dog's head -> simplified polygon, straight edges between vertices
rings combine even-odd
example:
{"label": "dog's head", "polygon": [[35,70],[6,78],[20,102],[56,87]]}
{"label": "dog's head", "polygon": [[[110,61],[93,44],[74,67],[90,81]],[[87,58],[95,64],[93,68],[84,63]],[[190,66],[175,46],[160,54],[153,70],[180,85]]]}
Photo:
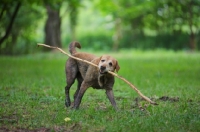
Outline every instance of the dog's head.
{"label": "dog's head", "polygon": [[99,60],[98,65],[99,69],[99,73],[102,74],[107,74],[108,72],[109,71],[113,71],[111,72],[117,71],[118,72],[120,68],[120,67],[117,60],[112,57],[107,55],[104,55],[100,57]]}

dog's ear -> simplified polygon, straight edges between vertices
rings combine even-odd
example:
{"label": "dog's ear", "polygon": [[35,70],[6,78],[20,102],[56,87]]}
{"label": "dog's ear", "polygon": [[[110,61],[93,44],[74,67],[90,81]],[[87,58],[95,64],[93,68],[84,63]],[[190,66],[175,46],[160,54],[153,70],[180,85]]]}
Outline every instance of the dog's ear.
{"label": "dog's ear", "polygon": [[117,60],[116,62],[116,66],[115,69],[117,73],[120,69],[120,67]]}

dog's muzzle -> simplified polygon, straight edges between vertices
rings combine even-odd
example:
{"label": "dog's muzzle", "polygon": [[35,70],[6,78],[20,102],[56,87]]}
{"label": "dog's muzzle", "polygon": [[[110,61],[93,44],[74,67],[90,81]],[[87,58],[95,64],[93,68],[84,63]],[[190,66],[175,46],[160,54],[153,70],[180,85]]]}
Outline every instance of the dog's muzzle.
{"label": "dog's muzzle", "polygon": [[99,73],[102,74],[107,74],[108,73],[105,66],[101,66],[99,69]]}

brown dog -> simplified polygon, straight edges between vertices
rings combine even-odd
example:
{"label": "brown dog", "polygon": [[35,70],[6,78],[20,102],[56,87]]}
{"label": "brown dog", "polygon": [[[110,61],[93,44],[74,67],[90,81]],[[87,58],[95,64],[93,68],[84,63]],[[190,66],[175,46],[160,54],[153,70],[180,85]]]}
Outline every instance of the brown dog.
{"label": "brown dog", "polygon": [[117,108],[112,89],[114,84],[114,77],[110,74],[108,74],[108,70],[113,72],[116,70],[117,72],[120,68],[118,64],[117,60],[110,56],[106,55],[100,56],[102,57],[97,57],[94,55],[86,53],[81,53],[77,52],[75,48],[81,48],[80,44],[77,42],[72,42],[69,46],[69,52],[74,56],[81,59],[89,61],[97,65],[98,65],[99,69],[93,66],[81,61],[78,61],[72,58],[69,58],[66,63],[66,76],[67,86],[65,87],[65,91],[66,97],[65,104],[68,108],[71,104],[69,93],[70,88],[76,79],[77,79],[78,83],[77,89],[74,95],[74,105],[71,107],[76,109],[79,108],[82,98],[86,90],[90,87],[92,87],[96,89],[105,89],[106,91],[107,96],[114,108]]}

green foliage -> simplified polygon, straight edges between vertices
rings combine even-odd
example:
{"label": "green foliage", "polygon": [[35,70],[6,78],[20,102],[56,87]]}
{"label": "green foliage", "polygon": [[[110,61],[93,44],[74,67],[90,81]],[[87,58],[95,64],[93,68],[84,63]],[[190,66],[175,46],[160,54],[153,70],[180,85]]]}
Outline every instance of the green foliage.
{"label": "green foliage", "polygon": [[[64,67],[67,57],[60,53],[37,54],[18,57],[0,57],[0,78],[1,82],[0,89],[0,131],[31,131],[29,130],[39,131],[106,131],[110,132],[115,131],[161,131],[165,132],[172,131],[191,131],[195,132],[200,131],[200,106],[199,102],[200,98],[200,81],[199,67],[200,53],[175,52],[171,51],[159,50],[144,52],[140,50],[126,50],[116,53],[108,53],[117,58],[121,67],[119,74],[134,84],[143,94],[156,100],[159,105],[155,106],[150,105],[143,101],[139,102],[142,107],[147,105],[146,109],[142,110],[136,106],[134,99],[139,96],[126,84],[117,78],[114,88],[114,94],[120,111],[114,111],[103,90],[98,90],[88,89],[85,94],[79,110],[75,111],[64,107],[64,88],[66,84],[65,79]],[[159,100],[161,96],[176,97],[180,99],[176,102]],[[75,83],[71,89],[71,97],[76,88]],[[69,117],[72,121],[64,121],[65,117]],[[106,53],[94,53],[98,55],[105,54]]]}
{"label": "green foliage", "polygon": [[[13,53],[16,54],[25,54],[29,53],[36,52],[36,43],[40,41],[40,42],[43,41],[40,37],[44,34],[36,30],[40,25],[39,26],[39,22],[41,22],[41,19],[44,19],[43,15],[45,12],[45,10],[41,8],[34,4],[28,7],[26,6],[22,6],[20,12],[19,11],[19,16],[16,20],[15,25],[14,23],[14,28],[15,30],[11,33],[15,33],[16,35],[21,37],[18,37],[15,45]],[[24,12],[25,12],[30,15],[23,16]],[[34,19],[35,17],[35,21],[28,21]],[[22,16],[24,17],[19,17]],[[30,9],[31,7],[31,11]]]}
{"label": "green foliage", "polygon": [[[136,36],[142,35],[149,36],[143,31],[147,29],[155,32],[158,37],[161,35],[166,34],[170,36],[172,35],[177,37],[181,34],[185,34],[188,33],[190,37],[187,41],[187,46],[191,48],[196,48],[196,45],[200,42],[196,41],[196,37],[199,33],[199,21],[200,1],[191,0],[181,1],[173,1],[169,0],[159,1],[155,1],[143,0],[145,1],[137,0],[123,0],[111,1],[107,2],[104,0],[100,0],[97,4],[100,8],[104,14],[112,14],[114,18],[121,18],[123,27],[127,28],[126,24],[130,26],[127,30]],[[118,5],[113,8],[109,8],[113,5]],[[167,43],[164,47],[168,47]],[[130,34],[129,37],[133,37]],[[177,31],[179,34],[176,34]],[[179,45],[176,47],[180,47]],[[180,46],[183,47],[185,46]]]}
{"label": "green foliage", "polygon": [[70,13],[70,23],[72,27],[77,25],[77,19],[78,13],[78,9],[80,6],[80,1],[78,0],[71,0],[69,1],[68,2],[68,9]]}
{"label": "green foliage", "polygon": [[[127,47],[134,48],[138,49],[137,48],[144,50],[155,49],[164,48],[162,49],[179,50],[185,50],[189,49],[189,45],[188,47],[187,43],[189,40],[189,36],[187,34],[183,34],[175,36],[174,35],[164,34],[156,36],[152,36],[134,35],[130,35],[132,33],[125,33],[123,39],[122,38],[121,42],[120,48],[125,48]],[[125,35],[127,34],[129,35]]]}
{"label": "green foliage", "polygon": [[[189,50],[189,47],[187,43],[189,41],[189,37],[188,34],[181,34],[176,36],[167,34],[164,34],[156,36],[149,36],[137,35],[133,34],[130,32],[126,32],[124,33],[119,45],[119,49],[123,49],[130,48],[145,50],[158,49],[162,48],[160,49],[178,50]],[[81,44],[83,49],[91,50],[96,51],[100,51],[104,50],[105,51],[112,50],[113,42],[113,34],[111,33],[101,33],[97,32],[97,33],[86,33],[79,36],[78,35],[78,40]],[[66,38],[65,42],[66,46],[67,46],[70,41],[70,38]]]}
{"label": "green foliage", "polygon": [[29,1],[19,0],[18,1],[8,2],[4,2],[3,0],[1,7],[5,7],[6,10],[1,9],[1,18],[2,20],[0,24],[0,31],[2,32],[1,37],[4,35],[11,20],[12,13],[17,2],[20,2],[21,4],[19,11],[15,20],[12,26],[12,29],[10,29],[10,34],[4,43],[1,44],[0,51],[1,54],[13,55],[18,54],[25,54],[29,53],[36,52],[35,48],[37,42],[43,42],[44,34],[43,29],[42,29],[45,22],[45,13],[46,9],[45,8],[46,4],[52,4],[54,8],[55,9],[56,9],[60,8],[61,2],[60,0],[39,1],[38,0],[32,1],[33,0]]}
{"label": "green foliage", "polygon": [[[88,33],[77,37],[77,40],[81,43],[82,49],[93,51],[107,51],[112,50],[112,42],[113,44],[112,37],[110,35],[98,33]],[[67,47],[70,42],[70,37],[66,37],[64,43],[66,44],[63,46]]]}
{"label": "green foliage", "polygon": [[[165,0],[157,1],[151,0],[99,0],[91,1],[87,0],[83,1],[75,0],[66,1],[58,0],[50,0],[46,1],[40,0],[18,0],[14,1],[8,0],[4,0],[0,2],[1,11],[0,33],[1,31],[0,37],[3,36],[9,23],[16,3],[20,2],[22,6],[21,7],[12,28],[10,36],[7,39],[1,46],[1,54],[23,54],[35,52],[35,46],[37,42],[43,42],[44,38],[44,29],[46,14],[46,5],[51,5],[54,9],[58,9],[62,8],[63,13],[60,17],[62,18],[62,36],[67,36],[66,38],[62,38],[63,44],[68,43],[75,39],[83,43],[83,47],[95,50],[109,50],[114,48],[112,47],[127,48],[133,48],[148,49],[163,48],[177,50],[192,48],[192,43],[197,50],[200,44],[199,35],[200,19],[199,15],[200,9],[200,0],[189,0],[179,1]],[[115,37],[119,39],[120,43],[118,47]],[[85,27],[83,32],[75,32],[78,31],[82,31],[81,27]],[[3,11],[4,7],[7,7],[7,11]],[[117,20],[121,21],[117,25]],[[104,22],[104,26],[100,25]],[[93,12],[88,14],[87,12]]]}
{"label": "green foliage", "polygon": [[[44,9],[37,6],[38,5],[32,4],[30,5],[22,5],[13,24],[12,30],[9,37],[8,38],[1,46],[1,54],[25,54],[33,52],[36,52],[34,51],[35,47],[35,45],[39,40],[40,42],[41,33],[40,33],[36,30],[38,26],[39,23],[43,17]],[[0,31],[5,32],[6,28],[7,27],[10,20],[9,12],[8,14],[3,16],[4,20],[2,23],[1,27],[5,27],[0,29],[2,30]],[[24,13],[26,13],[29,15],[24,15]]]}
{"label": "green foliage", "polygon": [[94,50],[95,52],[95,50],[98,51],[103,50],[107,51],[112,49],[112,43],[113,43],[111,34],[107,33],[100,33],[96,32],[98,33],[90,33],[82,35],[79,37],[79,41],[80,41],[83,48],[86,49]]}

